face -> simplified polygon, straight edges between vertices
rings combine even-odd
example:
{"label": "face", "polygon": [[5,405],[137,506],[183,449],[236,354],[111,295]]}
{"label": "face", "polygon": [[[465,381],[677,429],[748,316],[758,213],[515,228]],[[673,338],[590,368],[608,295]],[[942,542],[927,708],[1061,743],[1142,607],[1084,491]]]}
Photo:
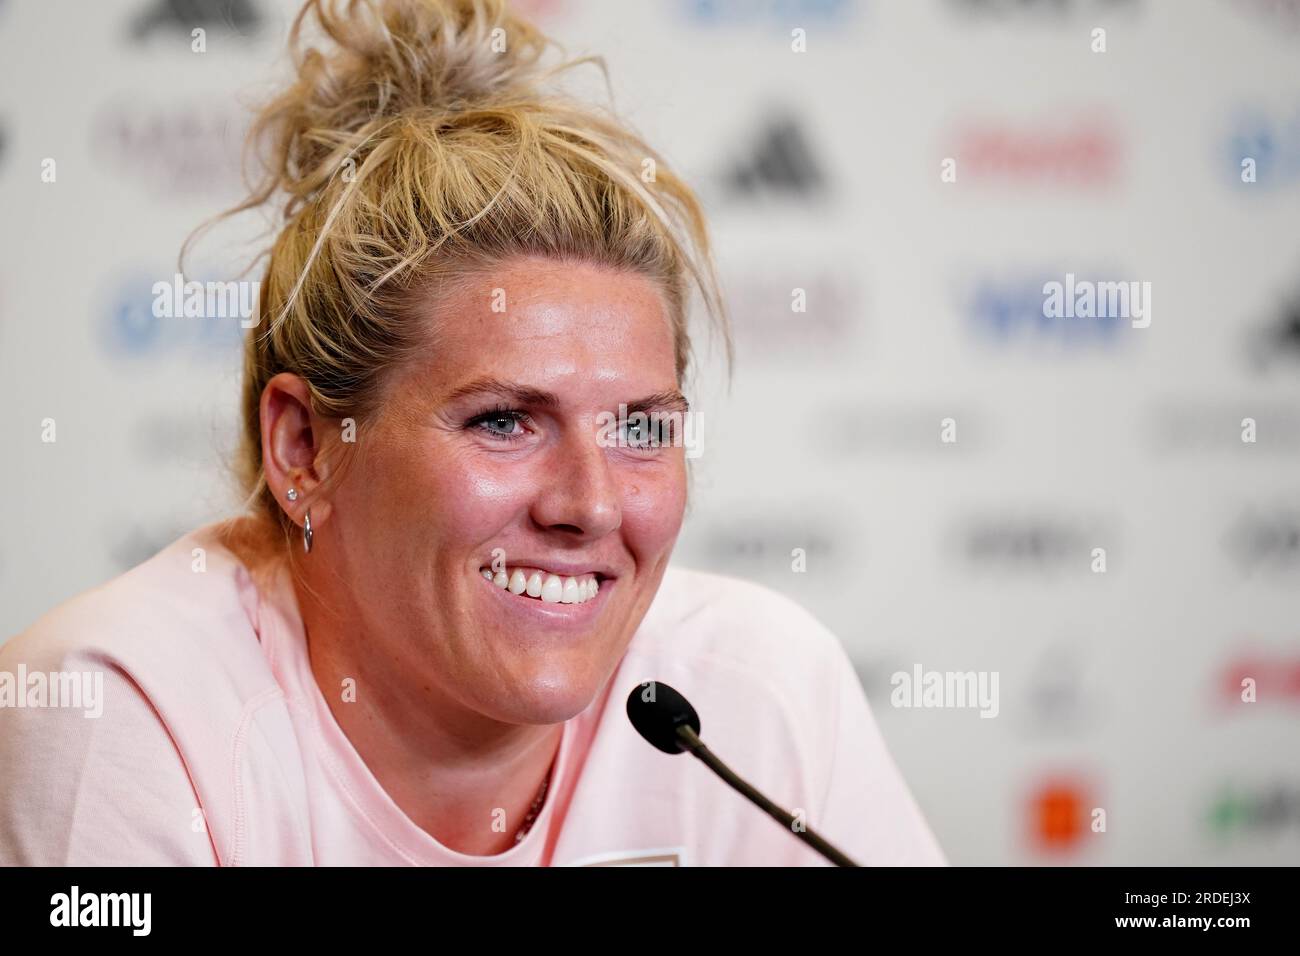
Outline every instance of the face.
{"label": "face", "polygon": [[[382,410],[357,433],[359,452],[331,495],[329,551],[361,621],[367,656],[377,655],[412,688],[507,723],[554,724],[584,710],[611,674],[656,593],[681,525],[686,499],[685,453],[679,443],[652,442],[631,412],[684,412],[676,377],[674,344],[663,294],[652,279],[596,266],[527,258],[469,280],[429,311],[430,351],[391,380]],[[633,424],[617,419],[624,404]]]}

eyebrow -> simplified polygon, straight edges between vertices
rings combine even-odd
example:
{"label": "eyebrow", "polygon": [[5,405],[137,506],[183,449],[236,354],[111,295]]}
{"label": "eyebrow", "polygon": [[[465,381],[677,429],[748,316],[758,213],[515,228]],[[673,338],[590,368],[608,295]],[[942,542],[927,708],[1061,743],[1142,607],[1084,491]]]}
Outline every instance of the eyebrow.
{"label": "eyebrow", "polygon": [[[478,395],[493,394],[507,399],[516,404],[547,409],[557,409],[562,402],[554,393],[493,377],[482,377],[457,387],[445,396],[444,401],[450,402]],[[689,411],[689,403],[679,390],[671,389],[655,393],[626,403],[628,413],[655,411],[676,411],[684,414]]]}
{"label": "eyebrow", "polygon": [[674,389],[656,393],[626,404],[629,413],[654,411],[661,412],[679,412],[685,415],[689,410],[689,403],[679,390]]}
{"label": "eyebrow", "polygon": [[469,382],[457,387],[446,395],[444,401],[450,402],[482,394],[492,394],[507,398],[518,404],[549,408],[557,408],[560,401],[555,394],[493,377],[484,377]]}

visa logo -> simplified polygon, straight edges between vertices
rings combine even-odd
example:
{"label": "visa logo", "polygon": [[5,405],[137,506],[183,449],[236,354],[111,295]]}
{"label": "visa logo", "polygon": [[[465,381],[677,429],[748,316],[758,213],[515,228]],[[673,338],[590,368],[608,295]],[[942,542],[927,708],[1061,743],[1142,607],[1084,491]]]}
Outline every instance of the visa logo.
{"label": "visa logo", "polygon": [[1044,285],[1061,277],[1045,272],[1011,279],[985,278],[977,280],[968,286],[962,296],[961,308],[975,336],[995,344],[1016,344],[1057,346],[1068,349],[1085,348],[1110,348],[1118,343],[1121,329],[1130,325],[1129,320],[1111,312],[1100,315],[1085,315],[1045,307]]}
{"label": "visa logo", "polygon": [[1291,186],[1300,180],[1300,108],[1288,117],[1271,116],[1259,110],[1246,111],[1236,117],[1224,147],[1232,181],[1243,188],[1271,187],[1275,188]]}

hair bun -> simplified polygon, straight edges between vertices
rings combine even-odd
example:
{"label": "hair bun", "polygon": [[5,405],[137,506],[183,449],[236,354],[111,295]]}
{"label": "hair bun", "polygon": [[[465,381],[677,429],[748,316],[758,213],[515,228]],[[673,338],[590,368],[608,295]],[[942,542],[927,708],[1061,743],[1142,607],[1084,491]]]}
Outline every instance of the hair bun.
{"label": "hair bun", "polygon": [[503,102],[535,98],[540,60],[552,42],[529,22],[511,13],[504,0],[308,0],[293,22],[288,44],[298,78],[283,94],[262,110],[255,125],[256,139],[271,139],[270,170],[281,188],[300,199],[323,185],[349,155],[359,162],[364,145],[380,128],[398,118],[462,112]]}

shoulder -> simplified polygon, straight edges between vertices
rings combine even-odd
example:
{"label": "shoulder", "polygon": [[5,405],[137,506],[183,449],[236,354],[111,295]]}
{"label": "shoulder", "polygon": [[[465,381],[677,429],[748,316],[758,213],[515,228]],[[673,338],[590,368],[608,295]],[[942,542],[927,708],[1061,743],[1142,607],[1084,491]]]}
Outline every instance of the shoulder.
{"label": "shoulder", "polygon": [[667,683],[691,700],[714,734],[788,753],[804,751],[799,758],[814,776],[824,777],[828,748],[836,736],[842,699],[862,699],[862,688],[839,638],[796,600],[757,583],[719,574],[672,567],[665,575],[656,599],[631,643],[619,673],[628,693],[643,682]]}
{"label": "shoulder", "polygon": [[256,625],[259,603],[255,586],[247,569],[221,542],[215,524],[187,534],[135,568],[54,608],[0,647],[0,660],[7,671],[20,662],[29,670],[61,671],[78,665],[112,667],[123,670],[145,689],[204,676],[206,682],[228,691],[257,693],[271,677],[258,646]]}
{"label": "shoulder", "polygon": [[[286,769],[282,753],[266,754],[268,734],[246,734],[247,726],[278,728],[286,719],[276,704],[283,699],[258,639],[259,595],[248,569],[222,544],[215,525],[184,536],[136,568],[55,608],[0,648],[0,862],[113,864],[200,863],[234,859],[239,848],[238,766],[255,759]],[[204,825],[193,824],[201,811]]]}
{"label": "shoulder", "polygon": [[[851,661],[837,636],[797,601],[763,585],[723,575],[675,568],[666,573],[656,599],[632,642],[618,676],[623,694],[652,683],[666,683],[684,694],[697,710],[705,742],[762,792],[808,811],[808,820],[854,858],[873,864],[943,863],[943,857],[888,750]],[[697,799],[714,810],[704,858],[760,864],[817,862],[819,858],[752,814],[732,814],[735,804],[723,796],[724,787],[701,788]],[[642,760],[657,759],[651,747],[629,749]],[[627,734],[620,721],[614,721],[618,734]]]}
{"label": "shoulder", "polygon": [[839,639],[806,608],[791,597],[756,582],[710,572],[670,566],[634,643],[635,651],[643,655],[682,657],[744,672],[767,681],[798,687],[851,667]]}

